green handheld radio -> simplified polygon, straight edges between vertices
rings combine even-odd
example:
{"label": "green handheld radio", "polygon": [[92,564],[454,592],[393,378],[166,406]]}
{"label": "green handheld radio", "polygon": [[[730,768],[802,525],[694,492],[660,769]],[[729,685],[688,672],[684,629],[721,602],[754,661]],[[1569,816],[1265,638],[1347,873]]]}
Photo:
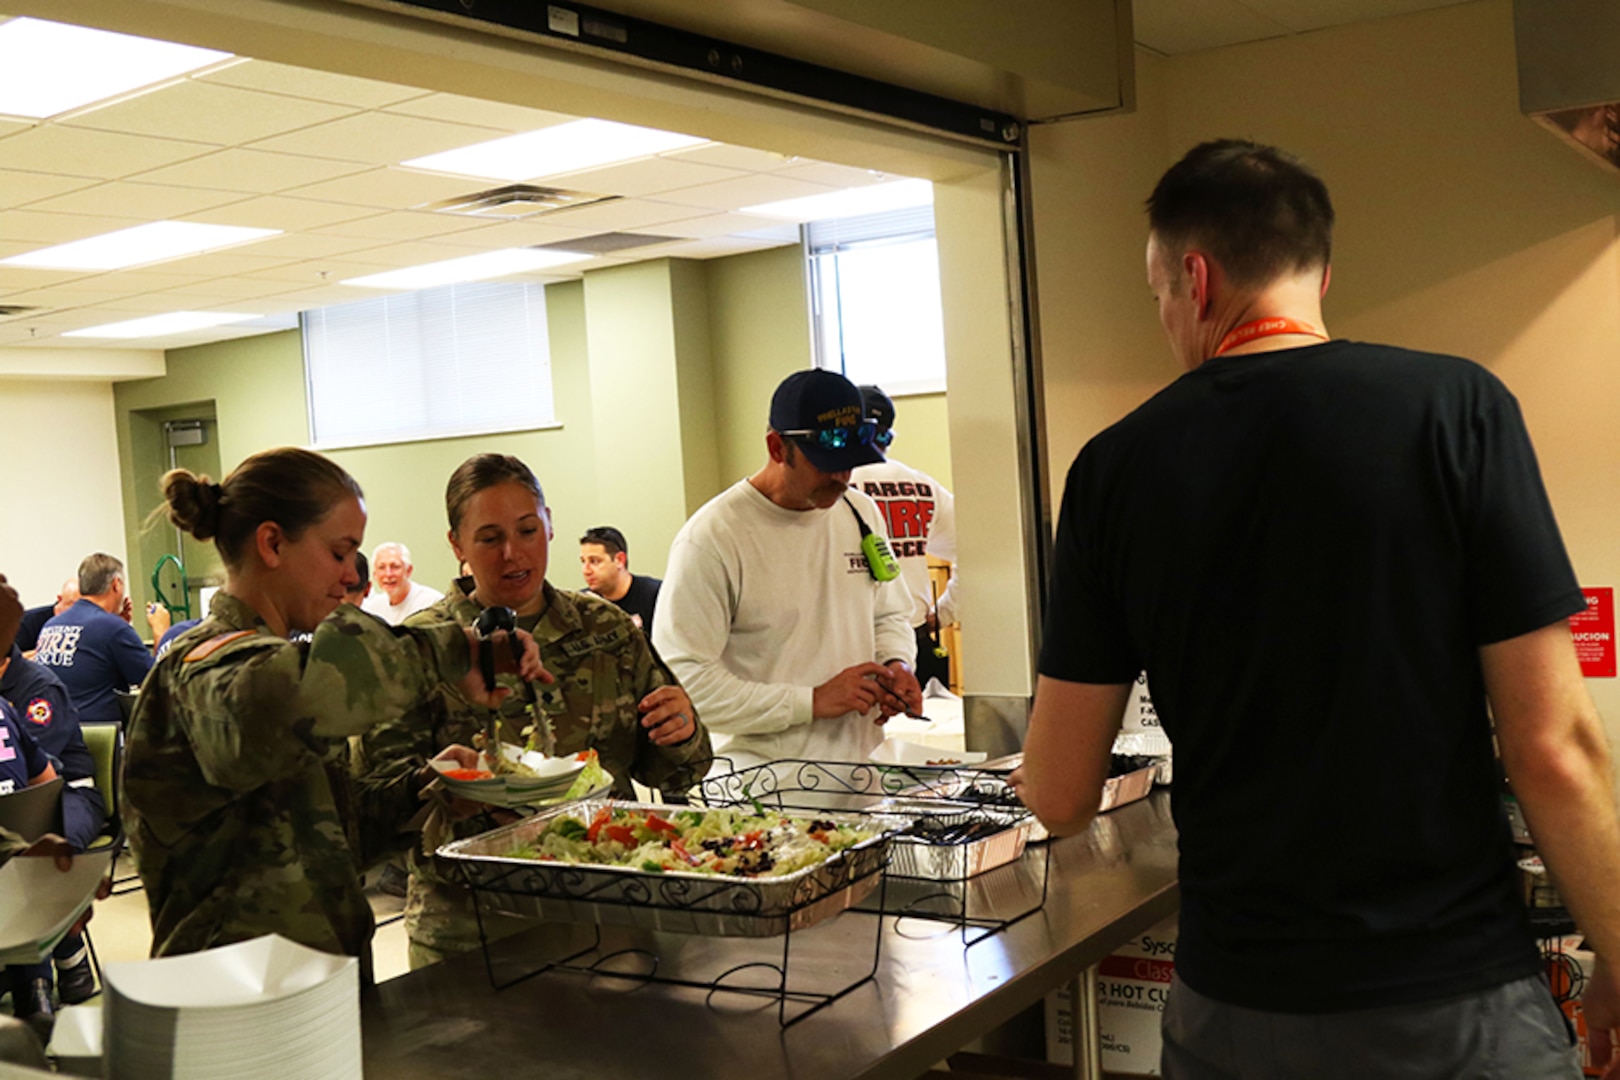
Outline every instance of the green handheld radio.
{"label": "green handheld radio", "polygon": [[845,496],[843,500],[850,509],[858,524],[862,536],[861,547],[871,577],[878,582],[887,582],[900,576],[901,570],[884,537],[871,531],[853,504]]}

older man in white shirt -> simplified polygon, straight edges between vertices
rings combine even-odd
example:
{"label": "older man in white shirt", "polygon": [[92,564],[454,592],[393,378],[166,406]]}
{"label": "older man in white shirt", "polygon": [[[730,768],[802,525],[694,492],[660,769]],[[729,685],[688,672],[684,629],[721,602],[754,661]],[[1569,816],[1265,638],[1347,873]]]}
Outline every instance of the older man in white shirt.
{"label": "older man in white shirt", "polygon": [[372,556],[373,581],[377,588],[360,604],[363,610],[380,618],[392,625],[399,625],[409,616],[432,605],[444,597],[442,592],[412,581],[414,569],[408,547],[399,542],[384,542],[376,547]]}

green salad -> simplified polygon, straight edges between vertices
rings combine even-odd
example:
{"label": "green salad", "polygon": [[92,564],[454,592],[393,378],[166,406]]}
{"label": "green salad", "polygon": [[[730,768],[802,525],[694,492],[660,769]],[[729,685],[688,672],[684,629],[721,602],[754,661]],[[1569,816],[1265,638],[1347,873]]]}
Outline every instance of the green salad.
{"label": "green salad", "polygon": [[826,819],[794,817],[759,808],[673,809],[667,814],[640,808],[602,808],[593,815],[566,814],[553,819],[541,833],[509,853],[514,857],[569,863],[628,867],[650,872],[674,871],[747,877],[782,876],[826,860],[829,856],[877,835],[879,830]]}

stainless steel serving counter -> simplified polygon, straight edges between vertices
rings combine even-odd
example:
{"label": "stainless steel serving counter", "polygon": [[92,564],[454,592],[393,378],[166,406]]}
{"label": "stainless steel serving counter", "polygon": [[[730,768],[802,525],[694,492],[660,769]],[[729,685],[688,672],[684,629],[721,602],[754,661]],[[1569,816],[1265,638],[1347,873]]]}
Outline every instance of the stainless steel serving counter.
{"label": "stainless steel serving counter", "polygon": [[[1097,819],[1086,834],[1052,843],[1048,894],[1043,910],[966,949],[958,930],[934,921],[879,916],[854,912],[793,936],[790,972],[855,977],[871,965],[874,934],[883,934],[877,976],[838,1001],[785,1030],[778,1027],[776,1004],[745,996],[551,971],[500,991],[492,989],[480,954],[465,955],[384,983],[362,996],[365,1065],[369,1076],[391,1080],[540,1075],[556,1080],[614,1077],[794,1077],[812,1080],[915,1077],[971,1040],[999,1026],[1177,909],[1175,832],[1170,820],[1168,794],[1163,791]],[[711,970],[760,956],[761,942],[604,930],[609,947],[634,943],[659,954],[659,975]],[[548,925],[497,944],[503,965],[535,964],[591,941],[587,928]],[[1032,847],[1023,866],[1038,871],[1040,850]]]}

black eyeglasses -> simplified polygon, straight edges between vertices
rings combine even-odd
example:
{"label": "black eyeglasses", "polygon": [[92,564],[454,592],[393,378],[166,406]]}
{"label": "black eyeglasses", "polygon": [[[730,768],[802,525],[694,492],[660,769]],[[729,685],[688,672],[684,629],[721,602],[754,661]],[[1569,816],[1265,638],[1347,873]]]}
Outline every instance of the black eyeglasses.
{"label": "black eyeglasses", "polygon": [[857,425],[814,429],[789,430],[778,433],[785,437],[793,437],[825,450],[841,450],[856,444],[873,445],[878,439],[875,422],[864,421]]}

